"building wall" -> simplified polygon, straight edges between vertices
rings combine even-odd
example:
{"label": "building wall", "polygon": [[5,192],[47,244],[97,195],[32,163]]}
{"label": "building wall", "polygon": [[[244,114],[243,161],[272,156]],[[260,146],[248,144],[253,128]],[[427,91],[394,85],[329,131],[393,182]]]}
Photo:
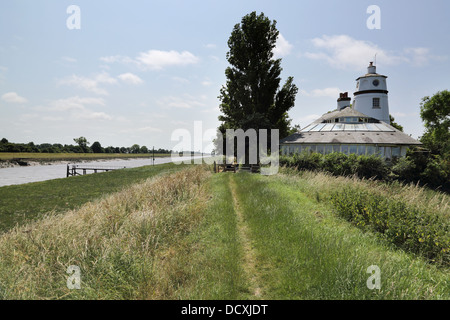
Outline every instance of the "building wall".
{"label": "building wall", "polygon": [[[379,93],[367,93],[355,96],[353,108],[358,111],[368,116],[390,124],[389,116],[389,112],[388,95]],[[373,108],[373,98],[380,98],[380,108]]]}

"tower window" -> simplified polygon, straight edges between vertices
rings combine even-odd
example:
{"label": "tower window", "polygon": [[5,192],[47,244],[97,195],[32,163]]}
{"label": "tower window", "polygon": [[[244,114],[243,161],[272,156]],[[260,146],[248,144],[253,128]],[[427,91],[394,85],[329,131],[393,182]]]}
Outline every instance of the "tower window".
{"label": "tower window", "polygon": [[373,98],[373,108],[375,109],[379,109],[381,108],[380,103],[380,98]]}

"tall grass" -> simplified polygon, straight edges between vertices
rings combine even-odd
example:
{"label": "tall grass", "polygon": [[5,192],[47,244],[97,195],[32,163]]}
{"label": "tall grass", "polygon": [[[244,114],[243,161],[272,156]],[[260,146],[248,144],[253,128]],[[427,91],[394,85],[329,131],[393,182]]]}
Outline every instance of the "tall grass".
{"label": "tall grass", "polygon": [[[208,199],[204,183],[210,174],[201,167],[194,167],[169,175],[157,177],[140,184],[134,185],[118,193],[105,197],[101,200],[85,204],[81,208],[61,214],[49,214],[44,218],[28,225],[16,228],[0,236],[0,298],[7,299],[144,299],[173,297],[173,293],[186,280],[183,270],[172,262],[181,249],[185,265],[188,261],[188,256],[182,247],[183,240],[201,218]],[[77,265],[81,270],[81,290],[69,290],[66,285],[67,269],[70,265]]]}
{"label": "tall grass", "polygon": [[[243,211],[250,227],[258,254],[261,278],[265,280],[268,289],[266,298],[273,299],[448,299],[450,295],[449,273],[447,269],[440,269],[427,263],[419,258],[391,248],[371,233],[364,233],[345,221],[337,218],[328,202],[324,202],[321,195],[309,186],[311,181],[301,179],[297,176],[260,177],[255,175],[242,174],[236,176]],[[375,264],[381,268],[381,290],[371,290],[367,289],[367,268]],[[299,188],[304,183],[305,189]]]}
{"label": "tall grass", "polygon": [[[404,184],[397,182],[386,183],[378,181],[359,179],[355,177],[334,177],[327,173],[306,171],[299,174],[300,179],[294,179],[302,191],[306,192],[319,200],[333,204],[336,213],[342,217],[352,222],[359,227],[366,230],[370,229],[393,245],[413,253],[419,254],[434,263],[449,265],[450,259],[450,195],[411,184]],[[285,169],[284,172],[298,177],[297,173],[289,169]]]}
{"label": "tall grass", "polygon": [[107,194],[119,191],[127,187],[132,184],[142,182],[151,177],[161,174],[165,174],[179,170],[185,166],[169,163],[155,166],[147,166],[136,168],[131,168],[102,173],[59,179],[50,180],[25,184],[0,187],[0,232],[3,232],[17,225],[21,225],[33,219],[38,219],[44,214],[50,211],[63,212],[68,210],[77,208],[83,204],[94,200]]}
{"label": "tall grass", "polygon": [[324,199],[329,199],[332,193],[342,190],[342,188],[350,186],[356,190],[362,190],[375,195],[383,197],[387,197],[393,200],[399,200],[403,201],[408,205],[449,218],[450,216],[450,195],[442,192],[436,191],[414,184],[404,184],[396,181],[392,182],[384,182],[371,179],[361,179],[356,176],[334,176],[329,173],[324,172],[298,171],[288,168],[283,168],[279,171],[290,178],[291,182],[298,185],[301,190],[310,193],[316,193],[320,197],[324,197]]}

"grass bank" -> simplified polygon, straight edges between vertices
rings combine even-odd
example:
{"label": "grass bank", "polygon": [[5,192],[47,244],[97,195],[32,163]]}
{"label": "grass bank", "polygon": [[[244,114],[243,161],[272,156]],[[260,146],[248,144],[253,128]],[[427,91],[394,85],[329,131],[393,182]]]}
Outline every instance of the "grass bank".
{"label": "grass bank", "polygon": [[[450,273],[448,267],[435,265],[418,255],[396,248],[371,230],[362,230],[353,223],[339,217],[328,195],[339,186],[340,179],[310,174],[283,174],[272,176],[242,173],[211,174],[210,168],[203,166],[186,166],[127,186],[119,191],[60,214],[49,213],[34,222],[16,227],[0,236],[0,298],[9,299],[284,299],[450,299]],[[81,273],[81,290],[67,289],[68,266],[79,266]],[[381,289],[371,290],[367,286],[368,268],[375,265],[381,270]],[[439,195],[424,194],[415,199],[429,199],[422,205],[441,210]],[[361,183],[360,188],[384,188],[365,181],[355,180],[355,184]],[[408,203],[413,204],[416,200],[409,198]]]}
{"label": "grass bank", "polygon": [[[310,181],[297,176],[293,177],[285,176],[269,177],[243,174],[235,176],[242,210],[251,231],[251,237],[254,241],[257,252],[257,269],[266,288],[264,297],[270,299],[448,299],[450,295],[450,276],[448,268],[439,268],[418,257],[392,247],[372,233],[363,231],[336,216],[334,209],[330,204],[321,200],[314,189],[308,188]],[[367,283],[369,276],[367,269],[375,264],[381,271],[381,290],[368,290]]]}
{"label": "grass bank", "polygon": [[[184,282],[183,274],[172,263],[173,258],[182,259],[185,266],[189,261],[188,256],[175,255],[183,245],[181,238],[197,225],[207,201],[205,189],[202,183],[209,173],[198,166],[190,169],[153,178],[97,201],[85,204],[81,208],[67,212],[61,215],[49,214],[44,218],[23,227],[18,227],[0,236],[0,251],[2,255],[0,262],[0,297],[7,299],[145,299],[173,297],[173,289]],[[70,290],[67,286],[67,268],[73,265],[81,269],[82,290]]]}
{"label": "grass bank", "polygon": [[0,187],[0,232],[10,229],[17,224],[21,224],[25,223],[31,219],[35,219],[50,211],[61,212],[76,208],[83,204],[96,199],[104,195],[118,191],[132,184],[141,182],[148,178],[164,172],[179,170],[184,165],[175,165],[170,163],[153,166],[149,166],[119,170],[102,173],[37,182],[25,184]]}
{"label": "grass bank", "polygon": [[426,258],[433,263],[450,266],[450,198],[448,194],[435,191],[412,184],[404,184],[396,182],[387,183],[379,181],[359,179],[352,177],[335,177],[327,173],[299,172],[288,169],[284,172],[292,177],[294,181],[302,181],[297,185],[301,191],[313,194],[316,199],[323,202],[328,202],[339,216],[349,221],[362,230],[374,232],[376,236],[382,238],[394,246]]}

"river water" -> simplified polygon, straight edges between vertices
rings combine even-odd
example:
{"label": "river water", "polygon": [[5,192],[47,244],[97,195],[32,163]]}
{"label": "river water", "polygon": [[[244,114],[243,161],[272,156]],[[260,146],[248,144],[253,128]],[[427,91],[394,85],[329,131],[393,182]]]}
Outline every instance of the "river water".
{"label": "river water", "polygon": [[[21,184],[40,181],[62,178],[66,178],[67,170],[67,164],[54,164],[50,165],[38,165],[23,167],[0,168],[0,187],[4,186]],[[154,164],[152,159],[112,159],[110,160],[76,163],[70,164],[70,166],[77,165],[80,167],[105,168],[132,168],[150,165]],[[173,162],[171,157],[166,158],[155,158],[154,165]],[[191,159],[191,157],[183,157],[175,159],[178,161]],[[88,169],[87,173],[92,173],[94,172]],[[197,156],[192,159],[201,158],[201,156]]]}

